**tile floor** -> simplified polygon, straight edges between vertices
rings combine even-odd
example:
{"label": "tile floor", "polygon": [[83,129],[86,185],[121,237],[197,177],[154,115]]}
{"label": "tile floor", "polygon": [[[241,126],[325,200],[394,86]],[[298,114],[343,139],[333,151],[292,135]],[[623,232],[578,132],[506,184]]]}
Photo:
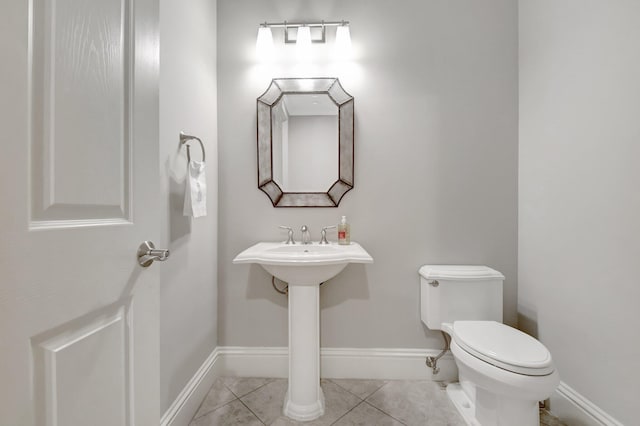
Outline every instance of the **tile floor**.
{"label": "tile floor", "polygon": [[[464,422],[448,399],[443,385],[433,381],[423,381],[324,379],[320,382],[324,392],[326,404],[325,414],[315,421],[302,423],[293,421],[282,415],[282,407],[287,385],[287,379],[259,378],[228,378],[217,379],[191,422],[189,426],[245,425],[249,426],[276,425],[334,425],[338,426],[353,425],[371,426],[375,425],[388,426],[414,425],[445,426],[465,426]],[[541,417],[541,426],[563,426],[565,425],[546,412]]]}

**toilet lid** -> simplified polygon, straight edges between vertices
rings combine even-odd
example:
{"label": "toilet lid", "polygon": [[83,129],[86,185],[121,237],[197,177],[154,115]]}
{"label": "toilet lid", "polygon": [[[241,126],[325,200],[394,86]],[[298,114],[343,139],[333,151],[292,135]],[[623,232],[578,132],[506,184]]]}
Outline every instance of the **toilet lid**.
{"label": "toilet lid", "polygon": [[554,369],[550,353],[544,345],[532,337],[516,329],[494,321],[455,321],[453,327],[453,338],[460,347],[472,355],[500,368],[520,374],[539,376],[551,374]]}

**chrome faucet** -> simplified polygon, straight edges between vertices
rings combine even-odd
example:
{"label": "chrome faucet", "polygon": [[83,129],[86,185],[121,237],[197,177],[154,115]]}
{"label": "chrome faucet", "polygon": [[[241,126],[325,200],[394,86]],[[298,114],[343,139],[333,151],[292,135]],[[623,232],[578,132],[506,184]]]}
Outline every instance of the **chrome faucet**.
{"label": "chrome faucet", "polygon": [[279,226],[279,228],[288,230],[288,236],[287,240],[285,244],[295,244],[295,242],[293,238],[293,230],[291,227],[285,226]]}
{"label": "chrome faucet", "polygon": [[307,226],[305,225],[304,224],[301,228],[302,236],[301,235],[302,243],[303,244],[308,245],[306,244],[311,244],[311,236]]}

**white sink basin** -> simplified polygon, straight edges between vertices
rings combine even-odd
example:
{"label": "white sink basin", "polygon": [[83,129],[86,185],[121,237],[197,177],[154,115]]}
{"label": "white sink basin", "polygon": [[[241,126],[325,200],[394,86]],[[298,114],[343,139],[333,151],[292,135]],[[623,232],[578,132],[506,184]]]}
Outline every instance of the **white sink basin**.
{"label": "white sink basin", "polygon": [[233,264],[252,263],[259,264],[272,275],[279,279],[288,283],[307,284],[318,284],[336,276],[349,263],[373,263],[372,257],[358,244],[354,242],[348,245],[339,245],[334,243],[327,245],[321,245],[317,243],[305,245],[301,244],[289,245],[282,243],[276,243],[260,242],[243,251],[233,260]]}

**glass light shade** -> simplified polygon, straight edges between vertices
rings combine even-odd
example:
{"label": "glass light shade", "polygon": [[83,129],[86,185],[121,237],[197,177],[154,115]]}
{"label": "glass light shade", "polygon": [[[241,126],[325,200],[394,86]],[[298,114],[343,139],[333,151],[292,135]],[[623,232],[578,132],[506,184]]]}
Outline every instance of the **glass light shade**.
{"label": "glass light shade", "polygon": [[336,34],[336,52],[338,57],[342,59],[348,59],[351,55],[351,43],[350,30],[348,25],[342,25],[337,27]]}
{"label": "glass light shade", "polygon": [[272,56],[274,47],[272,33],[270,28],[265,26],[260,26],[258,32],[256,44],[256,51],[257,57],[261,60],[269,60]]}
{"label": "glass light shade", "polygon": [[297,33],[296,44],[296,48],[300,59],[305,59],[305,60],[310,58],[310,52],[312,40],[311,39],[311,34],[310,27],[306,26],[298,27]]}

